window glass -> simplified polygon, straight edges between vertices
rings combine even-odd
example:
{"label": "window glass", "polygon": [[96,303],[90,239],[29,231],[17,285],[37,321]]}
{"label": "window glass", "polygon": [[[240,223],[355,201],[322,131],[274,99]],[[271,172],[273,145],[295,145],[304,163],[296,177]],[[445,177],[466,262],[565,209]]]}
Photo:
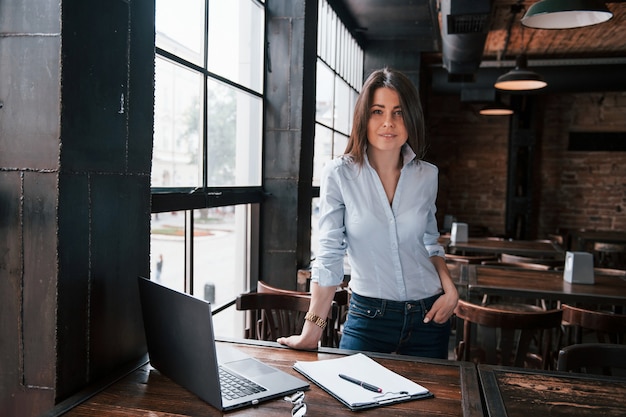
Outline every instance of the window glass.
{"label": "window glass", "polygon": [[264,20],[263,8],[254,1],[250,0],[210,0],[209,7],[208,69],[212,72],[258,92],[262,92],[263,80],[263,42]]}
{"label": "window glass", "polygon": [[262,98],[252,96],[225,84],[210,80],[207,84],[207,182],[209,186],[253,186],[261,184],[262,107]]}
{"label": "window glass", "polygon": [[[240,277],[247,276],[246,243],[249,205],[238,205],[194,210],[194,285],[193,294],[198,297],[210,302],[217,307],[221,306],[236,298],[236,296],[248,289]],[[238,327],[242,322],[232,307],[217,314],[220,320],[215,322],[215,334],[222,336],[240,337],[243,333],[243,327]]]}
{"label": "window glass", "polygon": [[332,70],[319,60],[317,62],[316,87],[316,121],[332,128],[334,120],[334,105],[333,101],[334,95],[334,76]]}
{"label": "window glass", "polygon": [[199,74],[157,56],[155,74],[154,136],[153,143],[152,187],[161,187],[200,186],[202,182],[201,170],[202,164],[202,78]]}
{"label": "window glass", "polygon": [[205,0],[156,0],[155,5],[156,46],[176,55],[197,65],[203,65],[204,57],[204,12]]}
{"label": "window glass", "polygon": [[333,151],[332,158],[334,158],[338,156],[343,155],[347,145],[348,141],[348,136],[343,135],[335,132],[333,138]]}
{"label": "window glass", "polygon": [[319,245],[318,225],[319,219],[319,198],[315,196],[312,200],[312,206],[311,229],[311,258],[314,259],[317,253]]}
{"label": "window glass", "polygon": [[151,230],[151,279],[162,284],[179,291],[185,291],[185,215],[185,211],[173,211],[175,212],[157,213],[152,213]]}
{"label": "window glass", "polygon": [[350,94],[350,106],[349,104],[350,115],[348,121],[349,123],[348,128],[348,132],[350,133],[352,129],[353,125],[354,112],[356,104],[359,94],[357,91],[351,89]]}
{"label": "window glass", "polygon": [[335,113],[334,111],[335,119],[334,128],[338,131],[344,134],[349,134],[350,120],[352,118],[353,110],[351,100],[351,89],[346,82],[342,80],[339,76],[335,76],[335,94],[334,99]]}
{"label": "window glass", "polygon": [[313,186],[319,186],[320,178],[324,165],[332,159],[333,153],[333,131],[319,124],[316,124],[315,135],[314,161],[313,180]]}

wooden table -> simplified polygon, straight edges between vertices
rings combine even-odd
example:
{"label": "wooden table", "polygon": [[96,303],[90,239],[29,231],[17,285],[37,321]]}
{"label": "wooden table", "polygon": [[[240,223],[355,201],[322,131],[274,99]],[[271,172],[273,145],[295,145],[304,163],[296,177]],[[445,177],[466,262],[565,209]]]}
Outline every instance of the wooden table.
{"label": "wooden table", "polygon": [[558,372],[553,372],[484,365],[479,365],[478,369],[483,391],[487,415],[491,417],[522,417],[539,416],[543,417],[558,416],[578,417],[619,416],[626,416],[626,379]]}
{"label": "wooden table", "polygon": [[[93,396],[81,402],[75,399],[68,401],[74,405],[69,411],[63,409],[63,403],[58,408],[59,412],[47,415],[80,416],[134,416],[139,415],[166,416],[289,416],[291,411],[291,404],[281,399],[264,402],[257,406],[224,413],[219,411],[162,375],[148,364],[145,364]],[[375,360],[394,371],[426,387],[434,394],[435,398],[402,403],[358,412],[362,416],[451,416],[484,417],[476,368],[473,363],[427,359],[395,355],[372,355]],[[246,340],[218,342],[229,343],[266,363],[302,378],[292,367],[296,360],[306,361],[330,359],[353,352],[327,348],[322,348],[318,351],[298,351],[285,348],[275,343]],[[317,386],[311,383],[311,388],[306,392],[307,416],[354,416],[355,414]]]}
{"label": "wooden table", "polygon": [[579,251],[584,251],[593,252],[593,243],[598,242],[611,243],[626,244],[626,231],[620,231],[611,230],[607,231],[575,231],[571,232],[571,242],[572,250]]}
{"label": "wooden table", "polygon": [[546,257],[558,259],[564,259],[564,252],[562,248],[555,243],[547,241],[527,240],[495,240],[484,238],[469,238],[467,242],[458,242],[454,243],[450,242],[447,246],[450,253],[462,253],[466,252],[492,254],[500,254],[504,253],[530,257]]}
{"label": "wooden table", "polygon": [[626,281],[620,277],[595,274],[595,284],[573,284],[566,282],[563,278],[563,271],[547,271],[524,269],[512,269],[507,267],[471,265],[468,268],[468,291],[470,295],[480,295],[484,294],[528,298],[536,298],[550,300],[558,300],[565,303],[584,303],[605,304],[626,306]]}

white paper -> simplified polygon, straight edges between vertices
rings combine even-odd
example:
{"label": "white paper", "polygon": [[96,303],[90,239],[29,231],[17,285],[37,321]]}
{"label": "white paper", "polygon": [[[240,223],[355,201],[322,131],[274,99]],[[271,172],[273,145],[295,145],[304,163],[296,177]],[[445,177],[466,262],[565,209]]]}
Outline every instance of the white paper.
{"label": "white paper", "polygon": [[[301,372],[323,388],[348,404],[354,406],[376,403],[383,404],[387,401],[391,402],[401,398],[406,398],[413,395],[423,395],[429,392],[426,388],[388,369],[362,353],[358,353],[353,355],[332,359],[317,361],[299,361],[295,363],[294,368]],[[383,389],[381,393],[374,392],[339,377],[340,373]]]}

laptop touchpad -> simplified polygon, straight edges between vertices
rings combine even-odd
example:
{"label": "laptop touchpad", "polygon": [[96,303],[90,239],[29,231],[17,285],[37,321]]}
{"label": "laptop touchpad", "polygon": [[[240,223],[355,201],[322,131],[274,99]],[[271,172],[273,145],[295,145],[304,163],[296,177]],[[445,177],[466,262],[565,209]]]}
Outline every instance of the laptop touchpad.
{"label": "laptop touchpad", "polygon": [[248,359],[238,360],[224,364],[229,368],[242,375],[253,377],[267,374],[272,373],[277,370],[266,365],[255,359],[250,358]]}

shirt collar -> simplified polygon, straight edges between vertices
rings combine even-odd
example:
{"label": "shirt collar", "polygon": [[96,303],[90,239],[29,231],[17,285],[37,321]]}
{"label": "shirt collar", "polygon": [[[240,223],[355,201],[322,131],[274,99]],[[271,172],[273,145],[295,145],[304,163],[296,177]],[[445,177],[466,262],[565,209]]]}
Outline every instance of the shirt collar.
{"label": "shirt collar", "polygon": [[[401,151],[403,162],[403,167],[415,160],[417,156],[412,149],[408,144],[409,143],[406,143],[402,146]],[[369,162],[368,156],[366,151],[365,153],[364,151],[364,159],[367,165],[371,166]],[[366,145],[366,149],[365,150],[367,151],[367,146],[369,145]]]}
{"label": "shirt collar", "polygon": [[403,167],[405,166],[414,160],[417,156],[412,149],[408,144],[409,143],[405,143],[402,148],[401,150],[403,161]]}

